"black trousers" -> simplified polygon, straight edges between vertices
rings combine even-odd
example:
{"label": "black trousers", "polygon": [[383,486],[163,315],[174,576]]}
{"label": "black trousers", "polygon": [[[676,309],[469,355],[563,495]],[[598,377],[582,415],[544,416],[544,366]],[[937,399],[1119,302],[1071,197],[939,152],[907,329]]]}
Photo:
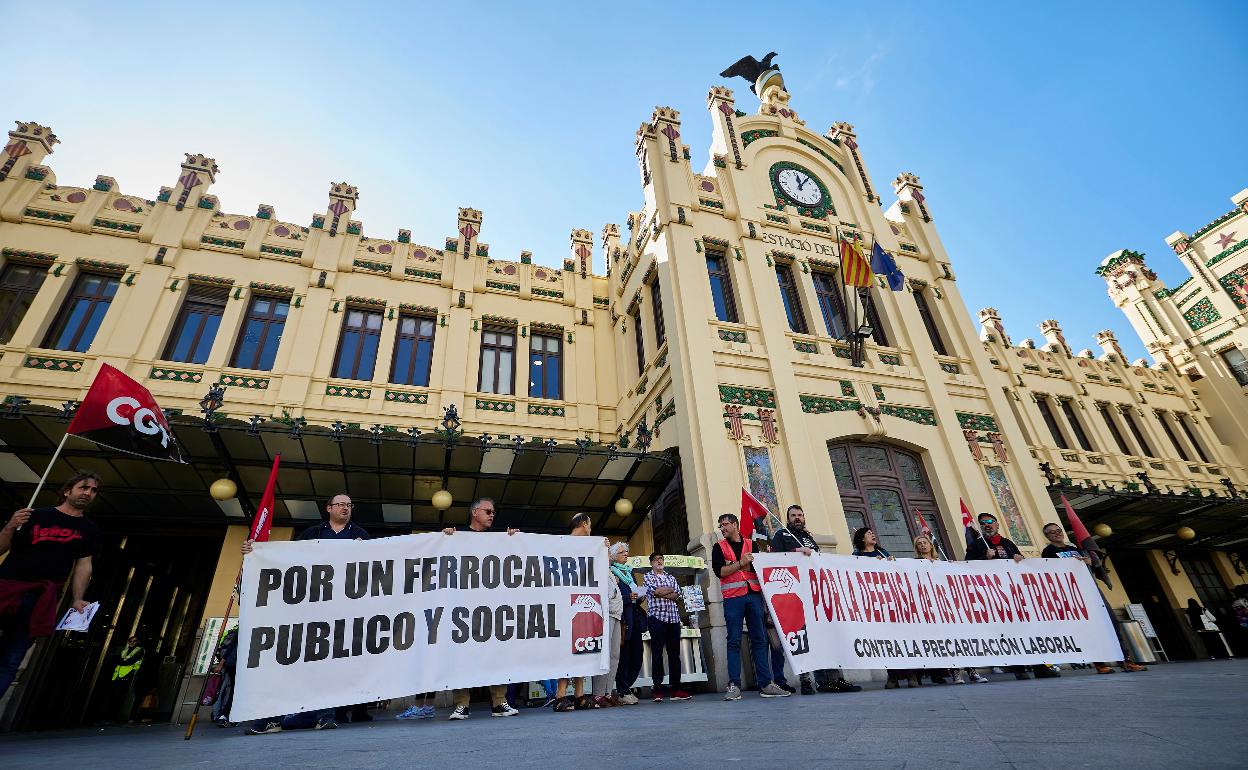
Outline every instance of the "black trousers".
{"label": "black trousers", "polygon": [[639,630],[633,630],[631,637],[622,640],[619,665],[617,671],[615,686],[618,693],[622,695],[627,693],[632,687],[640,673],[643,663],[643,649],[644,642]]}
{"label": "black trousers", "polygon": [[[677,623],[667,623],[651,617],[649,621],[650,642],[652,661],[653,692],[657,694],[665,692],[669,694],[680,689],[681,664],[680,657],[680,635],[681,625]],[[666,651],[670,680],[666,687],[661,683],[664,675],[663,655]]]}

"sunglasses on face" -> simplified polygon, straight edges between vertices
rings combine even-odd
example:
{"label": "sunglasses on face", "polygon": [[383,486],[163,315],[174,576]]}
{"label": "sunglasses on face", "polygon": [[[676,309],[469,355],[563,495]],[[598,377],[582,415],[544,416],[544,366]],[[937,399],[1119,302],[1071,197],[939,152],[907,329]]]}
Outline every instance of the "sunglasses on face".
{"label": "sunglasses on face", "polygon": [[995,524],[997,523],[996,519],[992,518],[984,518],[979,520],[981,524]]}

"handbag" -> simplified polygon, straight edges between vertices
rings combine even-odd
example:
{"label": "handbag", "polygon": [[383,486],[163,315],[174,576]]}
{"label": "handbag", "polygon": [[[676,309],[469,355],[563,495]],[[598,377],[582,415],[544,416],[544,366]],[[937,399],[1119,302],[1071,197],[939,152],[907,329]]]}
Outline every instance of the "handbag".
{"label": "handbag", "polygon": [[220,692],[223,682],[223,675],[218,672],[209,674],[207,682],[202,696],[200,702],[200,706],[208,706],[213,704],[216,700]]}

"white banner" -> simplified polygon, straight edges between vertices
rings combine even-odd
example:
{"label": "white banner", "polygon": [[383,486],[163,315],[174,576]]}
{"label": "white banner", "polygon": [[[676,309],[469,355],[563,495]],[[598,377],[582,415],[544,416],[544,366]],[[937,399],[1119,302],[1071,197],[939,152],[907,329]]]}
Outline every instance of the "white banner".
{"label": "white banner", "polygon": [[853,556],[789,553],[756,553],[755,564],[773,621],[785,640],[786,655],[795,673],[831,668],[947,668],[1046,663],[1116,661],[1123,658],[1113,625],[1086,565],[1075,559],[1042,559],[941,562],[913,559],[891,561]]}
{"label": "white banner", "polygon": [[316,541],[259,543],[244,561],[236,689],[230,719],[241,721],[434,691],[568,676],[581,677],[608,673],[606,606],[607,556],[603,538],[521,534],[456,532],[410,535],[367,541]]}

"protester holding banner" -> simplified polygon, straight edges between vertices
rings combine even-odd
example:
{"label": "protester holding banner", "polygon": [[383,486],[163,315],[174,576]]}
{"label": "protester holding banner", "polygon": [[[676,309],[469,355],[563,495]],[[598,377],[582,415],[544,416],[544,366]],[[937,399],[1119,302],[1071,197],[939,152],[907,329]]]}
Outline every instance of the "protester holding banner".
{"label": "protester holding banner", "polygon": [[[968,538],[965,560],[970,561],[1000,559],[1012,559],[1016,562],[1022,562],[1024,558],[1020,550],[1012,540],[1001,535],[999,531],[999,524],[995,515],[982,511],[977,517],[981,532],[978,538]],[[1033,669],[1035,678],[1048,678],[1061,676],[1044,664],[1038,664]],[[1029,670],[1028,666],[1017,665],[1008,667],[1018,681],[1027,679]]]}
{"label": "protester holding banner", "polygon": [[611,577],[617,582],[622,604],[621,626],[620,659],[617,667],[615,683],[617,699],[620,705],[637,705],[639,701],[631,691],[643,665],[643,633],[646,629],[646,614],[640,603],[645,597],[645,588],[635,583],[632,572],[628,567],[629,551],[628,543],[621,541],[611,546],[609,550]]}
{"label": "protester holding banner", "polygon": [[[307,528],[296,539],[300,541],[315,540],[369,540],[369,534],[361,527],[351,522],[353,502],[347,494],[338,494],[333,497],[326,507],[328,520]],[[246,736],[280,732],[284,729],[295,729],[310,727],[316,730],[334,729],[338,726],[335,715],[336,709],[332,707],[303,714],[291,714],[281,718],[274,717],[257,720],[245,729]],[[255,540],[249,539],[242,544],[241,550],[244,556],[253,552]]]}
{"label": "protester holding banner", "polygon": [[[576,710],[595,710],[604,706],[595,699],[586,697],[584,693],[584,678],[578,677],[572,681],[575,699],[567,697],[569,678],[558,678],[555,698],[554,711],[560,713],[570,712]],[[582,537],[591,535],[592,523],[588,514],[581,512],[573,516],[570,523],[570,536]]]}
{"label": "protester holding banner", "polygon": [[[608,591],[608,610],[609,626],[606,640],[609,654],[609,669],[607,673],[593,677],[593,700],[601,707],[611,707],[624,705],[615,693],[615,681],[617,677],[621,654],[622,621],[624,608],[623,594],[618,581],[613,575],[606,580]],[[611,546],[607,539],[609,555]]]}
{"label": "protester holding banner", "polygon": [[[1081,550],[1066,542],[1065,532],[1059,524],[1052,522],[1044,525],[1043,532],[1049,542],[1042,551],[1041,558],[1077,558],[1090,568],[1093,560]],[[1147,671],[1147,667],[1138,665],[1132,661],[1126,640],[1118,622],[1101,593],[1101,600],[1114,623],[1123,654],[1122,671],[1128,673],[1132,672]],[[1099,674],[1112,674],[1116,672],[1108,662],[1097,662],[1093,664]]]}
{"label": "protester holding banner", "polygon": [[[944,684],[947,677],[953,684],[964,684],[968,681],[975,683],[985,683],[989,681],[971,668],[966,668],[965,672],[967,676],[963,678],[961,671],[953,669],[936,670],[928,670],[933,684]],[[920,534],[913,540],[913,548],[917,558],[933,562],[941,561],[940,554],[931,536],[927,534]]]}
{"label": "protester holding banner", "polygon": [[[786,527],[780,528],[773,534],[771,541],[771,552],[799,552],[808,556],[821,551],[815,538],[806,528],[806,522],[804,511],[800,505],[793,504],[786,511]],[[823,669],[800,676],[802,695],[809,695],[818,692],[860,692],[862,688],[847,681],[839,669]]]}
{"label": "protester holding banner", "polygon": [[768,658],[769,648],[764,618],[767,609],[762,597],[760,581],[753,568],[753,554],[750,540],[742,538],[737,517],[731,513],[719,516],[719,530],[723,536],[712,550],[712,565],[714,573],[720,578],[727,639],[727,664],[729,681],[724,700],[741,700],[741,640],[744,622],[748,628],[750,648],[760,695],[766,698],[787,697],[791,694],[774,683]]}
{"label": "protester holding banner", "polygon": [[33,509],[24,508],[15,512],[0,531],[0,555],[7,553],[8,557],[0,566],[0,697],[5,693],[14,680],[33,639],[51,635],[55,626],[59,595],[68,578],[74,609],[82,613],[87,607],[84,595],[92,576],[94,556],[100,552],[101,536],[98,527],[83,514],[99,493],[101,478],[93,472],[83,471],[69,479],[60,489],[61,502],[55,507]]}
{"label": "protester holding banner", "polygon": [[[484,497],[473,501],[469,508],[470,518],[468,525],[458,528],[448,527],[443,530],[443,534],[450,536],[458,532],[487,532],[492,529],[496,513],[494,499]],[[508,704],[506,698],[506,685],[491,685],[489,689],[492,708],[491,717],[508,717],[516,715],[520,712]],[[470,705],[471,691],[467,688],[453,690],[453,708],[449,720],[463,720],[470,718]],[[516,535],[519,529],[507,528],[507,535]]]}
{"label": "protester holding banner", "polygon": [[886,549],[879,545],[878,537],[870,527],[860,527],[853,534],[851,540],[854,549],[851,555],[856,556],[894,560],[894,558]]}

